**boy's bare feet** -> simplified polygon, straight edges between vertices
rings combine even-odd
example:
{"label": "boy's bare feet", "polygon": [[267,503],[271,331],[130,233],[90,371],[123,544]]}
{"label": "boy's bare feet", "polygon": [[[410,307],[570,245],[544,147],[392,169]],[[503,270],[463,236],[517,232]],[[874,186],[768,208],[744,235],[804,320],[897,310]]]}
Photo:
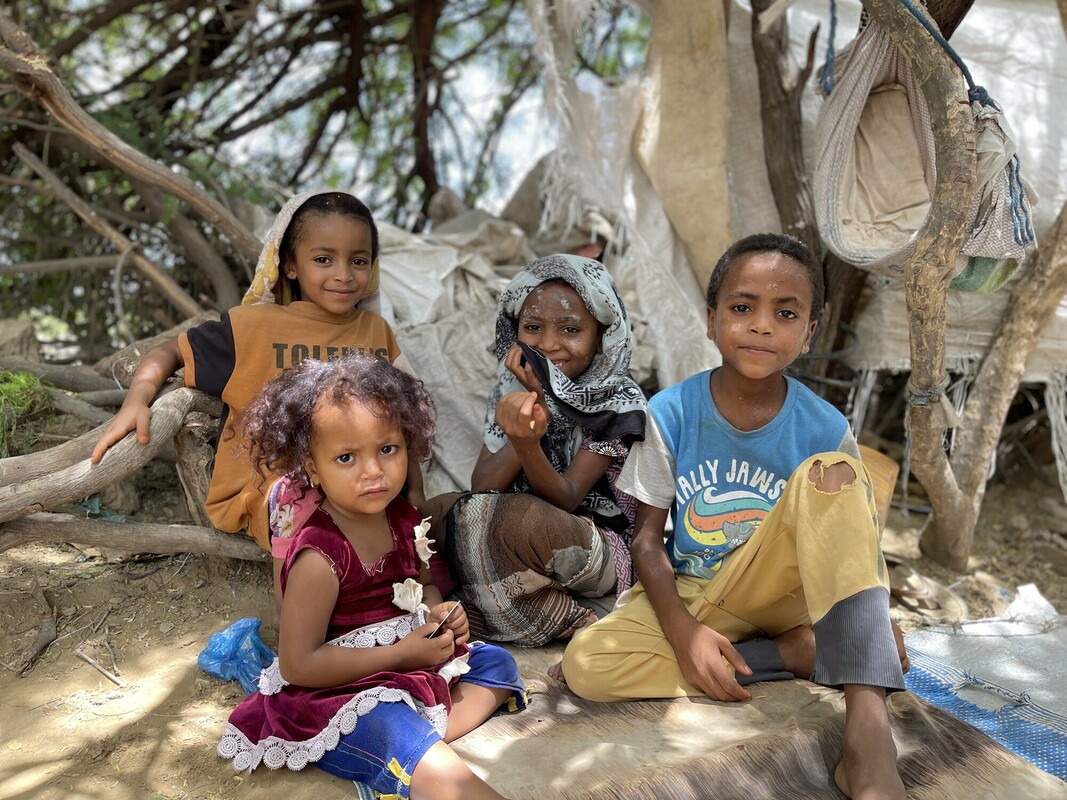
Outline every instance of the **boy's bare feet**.
{"label": "boy's bare feet", "polygon": [[[571,638],[578,633],[598,621],[598,615],[591,609],[585,609],[585,613],[578,620],[575,624],[561,634],[559,638],[564,639]],[[566,686],[567,682],[562,669],[562,662],[560,661],[549,667],[547,671],[548,676]]]}
{"label": "boy's bare feet", "polygon": [[547,669],[547,675],[551,678],[566,686],[567,682],[562,669],[562,661],[558,661]]}
{"label": "boy's bare feet", "polygon": [[786,670],[798,678],[806,680],[810,679],[814,671],[816,657],[815,634],[810,626],[798,626],[783,633],[773,639],[784,664]]}
{"label": "boy's bare feet", "polygon": [[841,792],[853,800],[905,800],[907,795],[896,766],[897,753],[889,723],[888,711],[885,704],[885,690],[880,687],[851,684],[843,686],[846,705],[845,733],[842,742],[842,758],[835,768],[834,779]]}

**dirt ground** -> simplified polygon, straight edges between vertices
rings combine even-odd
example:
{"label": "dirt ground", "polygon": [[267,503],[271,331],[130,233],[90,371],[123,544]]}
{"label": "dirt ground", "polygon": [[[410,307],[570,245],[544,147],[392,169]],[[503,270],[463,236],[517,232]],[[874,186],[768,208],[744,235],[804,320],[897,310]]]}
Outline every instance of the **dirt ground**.
{"label": "dirt ground", "polygon": [[[59,545],[27,545],[0,553],[0,796],[12,800],[47,798],[229,798],[285,795],[292,798],[353,797],[351,786],[320,772],[237,775],[214,751],[228,712],[244,696],[237,682],[225,683],[198,670],[195,660],[211,634],[243,616],[264,618],[264,640],[276,645],[268,566],[248,563],[212,564],[200,556],[153,558]],[[1032,582],[1059,611],[1067,610],[1067,555],[1061,535],[1067,532],[1067,512],[1052,471],[1023,485],[992,485],[986,498],[970,572],[957,575],[920,559],[917,542],[922,515],[891,514],[884,540],[885,549],[906,558],[914,569],[956,594],[939,596],[947,608],[922,613],[894,602],[894,614],[906,632],[941,620],[986,618],[1002,611],[1019,585]],[[184,502],[165,472],[155,469],[140,480],[145,501],[137,517],[154,521],[187,521]],[[22,675],[17,670],[50,620],[55,608],[56,637]],[[117,686],[77,654],[86,655],[122,682]]]}

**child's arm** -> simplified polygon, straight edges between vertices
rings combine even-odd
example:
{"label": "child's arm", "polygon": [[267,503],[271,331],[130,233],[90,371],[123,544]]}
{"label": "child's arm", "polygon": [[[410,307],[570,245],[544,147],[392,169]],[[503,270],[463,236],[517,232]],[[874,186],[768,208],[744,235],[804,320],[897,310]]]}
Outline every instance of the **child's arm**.
{"label": "child's arm", "polygon": [[526,393],[510,393],[501,398],[496,410],[495,421],[508,437],[508,443],[495,454],[483,446],[471,480],[474,491],[489,489],[502,491],[510,487],[520,471],[525,473],[534,493],[562,510],[573,512],[581,503],[592,487],[608,469],[613,461],[612,457],[581,449],[562,474],[557,471],[541,449],[540,442],[547,429],[548,416],[538,401],[538,395],[533,391]]}
{"label": "child's arm", "polygon": [[142,444],[148,443],[150,438],[151,403],[165,383],[184,363],[176,338],[161,344],[147,354],[136,371],[123,404],[113,420],[105,430],[92,452],[90,460],[93,464],[99,463],[107,449],[122,439],[131,431],[136,430],[138,441]]}
{"label": "child's arm", "polygon": [[640,502],[636,514],[632,557],[639,578],[653,608],[666,638],[673,648],[684,678],[713,699],[722,701],[751,699],[751,694],[739,685],[724,663],[724,658],[737,670],[747,675],[751,672],[741,655],[725,637],[699,622],[687,609],[678,594],[675,573],[664,546],[664,532],[669,510],[660,508]]}
{"label": "child's arm", "polygon": [[280,626],[279,657],[281,675],[290,683],[313,688],[339,686],[382,671],[405,672],[435,666],[447,660],[454,652],[454,637],[451,627],[434,638],[427,638],[437,623],[427,623],[392,645],[367,648],[346,648],[325,643],[329,620],[337,601],[339,584],[326,559],[314,550],[305,550],[298,555],[289,572],[283,601]]}

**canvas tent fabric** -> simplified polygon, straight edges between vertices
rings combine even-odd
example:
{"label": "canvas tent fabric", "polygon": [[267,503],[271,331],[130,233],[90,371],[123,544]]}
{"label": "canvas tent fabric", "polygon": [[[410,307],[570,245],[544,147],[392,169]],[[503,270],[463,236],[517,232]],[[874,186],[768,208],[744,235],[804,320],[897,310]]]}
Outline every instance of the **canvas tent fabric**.
{"label": "canvas tent fabric", "polygon": [[[876,372],[883,370],[898,372],[909,370],[911,359],[907,309],[899,282],[889,279],[873,280],[866,289],[854,323],[856,344],[845,357],[846,363],[861,373],[858,390],[853,402],[852,426],[858,435],[863,429],[865,412],[874,388]],[[980,294],[950,290],[947,297],[947,325],[945,333],[945,365],[947,371],[957,376],[952,399],[957,411],[962,411],[968,389],[989,346],[1010,297],[1006,293]],[[1067,331],[1067,297],[1060,302],[1025,368],[1022,382],[1043,385],[1061,490],[1067,500]]]}

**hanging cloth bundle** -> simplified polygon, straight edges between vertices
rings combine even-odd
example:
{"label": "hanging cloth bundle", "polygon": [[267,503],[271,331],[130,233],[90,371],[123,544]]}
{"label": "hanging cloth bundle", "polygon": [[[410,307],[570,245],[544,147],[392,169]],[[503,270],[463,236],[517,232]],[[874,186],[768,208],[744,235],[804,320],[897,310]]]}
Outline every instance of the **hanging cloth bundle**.
{"label": "hanging cloth bundle", "polygon": [[[880,274],[900,278],[928,214],[935,180],[935,149],[930,118],[917,80],[885,30],[871,19],[853,41],[833,58],[828,58],[822,82],[824,97],[816,128],[817,150],[813,189],[817,222],[824,241],[835,254],[853,265]],[[1037,200],[1033,190],[1020,174],[1014,139],[1002,113],[981,87],[975,87],[963,63],[936,29],[905,0],[904,4],[922,21],[960,67],[971,89],[969,95],[976,130],[977,176],[972,222],[954,270],[953,288],[987,292],[995,290],[1009,278],[1028,250],[1036,245],[1029,209]]]}

